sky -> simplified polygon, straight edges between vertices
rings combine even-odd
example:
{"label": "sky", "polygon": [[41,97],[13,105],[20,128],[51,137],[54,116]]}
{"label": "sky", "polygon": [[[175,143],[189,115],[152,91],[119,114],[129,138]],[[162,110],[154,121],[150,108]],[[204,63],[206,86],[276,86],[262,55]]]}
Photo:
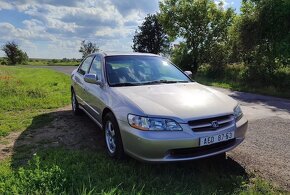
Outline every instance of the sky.
{"label": "sky", "polygon": [[[131,47],[133,43],[132,40],[135,31],[142,22],[146,15],[158,12],[158,0],[64,0],[0,0],[0,45],[4,44],[8,41],[14,41],[19,45],[22,50],[26,51],[29,57],[34,58],[80,58],[81,54],[78,51],[82,40],[95,42],[103,51],[132,51]],[[242,0],[222,0],[225,7],[232,7],[238,11]],[[0,56],[4,56],[4,52],[0,51]]]}

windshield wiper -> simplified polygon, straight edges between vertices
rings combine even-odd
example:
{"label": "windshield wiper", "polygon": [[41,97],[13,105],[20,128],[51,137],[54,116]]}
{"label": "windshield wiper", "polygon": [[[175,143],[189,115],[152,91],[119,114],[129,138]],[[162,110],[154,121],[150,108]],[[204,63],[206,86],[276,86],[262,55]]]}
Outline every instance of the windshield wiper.
{"label": "windshield wiper", "polygon": [[134,83],[124,82],[126,83],[121,83],[111,84],[112,87],[126,86],[137,86],[141,84],[137,83]]}
{"label": "windshield wiper", "polygon": [[144,85],[154,84],[167,83],[187,83],[190,81],[180,80],[181,81],[177,80],[155,80],[157,81],[152,81],[141,83]]}

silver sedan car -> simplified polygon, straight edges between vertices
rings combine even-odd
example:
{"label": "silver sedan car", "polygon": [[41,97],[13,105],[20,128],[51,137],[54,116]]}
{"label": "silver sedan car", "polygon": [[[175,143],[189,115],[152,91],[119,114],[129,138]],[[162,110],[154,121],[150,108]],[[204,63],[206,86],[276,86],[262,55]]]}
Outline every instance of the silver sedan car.
{"label": "silver sedan car", "polygon": [[71,79],[72,109],[75,114],[79,114],[82,109],[104,132],[104,138],[108,155],[113,158],[120,159],[126,154],[142,161],[154,162],[182,161],[209,157],[215,155],[222,154],[234,148],[244,140],[248,123],[237,101],[209,87],[199,84],[191,79],[190,71],[183,71],[166,59],[158,55],[138,53],[96,53],[88,56],[84,59],[77,69],[72,72]]}

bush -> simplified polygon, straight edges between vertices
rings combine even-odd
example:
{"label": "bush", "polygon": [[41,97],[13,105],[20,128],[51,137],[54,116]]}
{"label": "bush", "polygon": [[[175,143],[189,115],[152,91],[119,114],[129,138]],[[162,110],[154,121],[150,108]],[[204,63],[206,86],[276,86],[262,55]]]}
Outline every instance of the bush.
{"label": "bush", "polygon": [[243,79],[245,73],[245,68],[244,64],[232,64],[224,66],[224,68],[219,70],[214,69],[211,65],[207,64],[203,64],[199,69],[198,71],[198,75],[213,79],[221,79],[228,80],[236,82],[241,82]]}
{"label": "bush", "polygon": [[232,64],[225,67],[224,73],[224,77],[227,81],[228,80],[236,82],[243,82],[244,80],[245,72],[246,68],[244,64],[239,64],[235,63],[237,64]]}
{"label": "bush", "polygon": [[283,88],[290,89],[290,67],[283,67],[281,68],[280,68],[276,71],[275,71],[274,75],[273,84],[275,87],[279,87]]}
{"label": "bush", "polygon": [[57,63],[60,62],[56,59],[52,59],[52,63]]}
{"label": "bush", "polygon": [[230,64],[226,65],[224,71],[219,74],[215,73],[209,64],[204,64],[199,68],[198,72],[198,76],[208,78],[214,80],[220,80],[226,82],[234,83],[238,83],[241,85],[251,87],[270,87],[275,88],[290,89],[290,67],[283,67],[279,68],[272,73],[268,71],[265,67],[261,66],[258,68],[255,66],[247,66],[243,64]]}

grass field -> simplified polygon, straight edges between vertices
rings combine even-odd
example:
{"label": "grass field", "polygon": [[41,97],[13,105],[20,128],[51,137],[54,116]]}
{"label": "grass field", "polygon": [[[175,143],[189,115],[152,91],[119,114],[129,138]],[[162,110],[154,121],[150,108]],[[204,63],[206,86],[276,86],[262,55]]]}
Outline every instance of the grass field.
{"label": "grass field", "polygon": [[[249,173],[237,162],[232,159],[223,160],[215,159],[166,164],[146,164],[129,158],[124,161],[114,161],[108,158],[103,149],[93,150],[93,144],[99,145],[99,142],[94,142],[86,148],[74,147],[78,140],[70,140],[73,146],[55,146],[60,139],[67,140],[65,136],[59,137],[49,133],[50,137],[46,136],[46,130],[42,130],[45,136],[36,144],[31,142],[32,138],[39,139],[38,131],[46,124],[53,120],[50,114],[43,114],[55,108],[63,106],[69,103],[69,77],[50,70],[0,66],[0,119],[1,123],[0,130],[2,138],[12,131],[23,131],[15,141],[12,156],[0,161],[0,194],[276,194],[281,192],[266,182]],[[65,135],[73,134],[78,138],[82,129],[65,129],[65,126],[57,126],[56,132],[63,131]],[[94,134],[99,134],[93,128],[90,136],[84,136],[80,141],[84,143],[89,142]],[[65,114],[60,121],[67,120],[68,125],[73,121],[77,124],[75,117]],[[90,122],[84,117],[79,123],[81,127]],[[28,165],[26,159],[27,155],[31,159]],[[70,116],[70,120],[65,117]]]}
{"label": "grass field", "polygon": [[102,152],[96,153],[88,151],[75,151],[59,149],[52,149],[41,152],[35,156],[29,164],[23,167],[11,167],[10,161],[6,160],[0,163],[0,194],[7,192],[15,194],[30,194],[34,193],[39,194],[276,194],[280,192],[264,181],[248,175],[244,173],[242,168],[237,168],[236,163],[231,160],[221,161],[210,159],[200,161],[170,164],[146,164],[129,159],[127,161],[119,162],[108,159]]}
{"label": "grass field", "polygon": [[[23,130],[31,124],[33,117],[45,112],[49,109],[60,107],[69,104],[70,91],[69,76],[50,70],[14,67],[0,66],[0,136],[4,136],[13,131],[19,131]],[[49,121],[49,118],[44,118],[43,121]]]}

